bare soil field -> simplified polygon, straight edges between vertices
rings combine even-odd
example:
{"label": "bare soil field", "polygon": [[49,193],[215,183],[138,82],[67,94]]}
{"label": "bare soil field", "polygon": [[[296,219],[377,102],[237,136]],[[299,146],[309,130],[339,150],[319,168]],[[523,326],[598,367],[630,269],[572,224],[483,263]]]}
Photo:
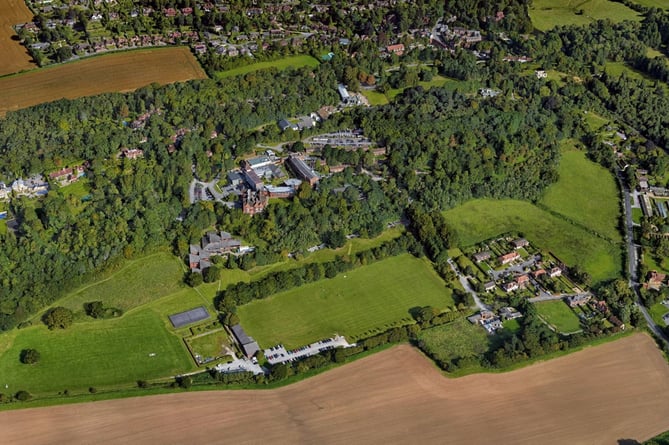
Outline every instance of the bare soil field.
{"label": "bare soil field", "polygon": [[33,14],[27,7],[24,0],[0,0],[0,75],[4,75],[14,73],[35,67],[26,49],[22,46],[18,40],[13,40],[12,37],[16,36],[13,26],[20,23],[24,23],[32,20]]}
{"label": "bare soil field", "polygon": [[0,79],[0,115],[10,111],[64,98],[70,99],[109,92],[127,92],[154,83],[165,84],[175,82],[208,77],[187,47],[169,47],[167,48],[147,49],[110,54],[54,66]]}
{"label": "bare soil field", "polygon": [[645,440],[669,428],[669,367],[650,338],[642,333],[504,374],[481,374],[455,379],[446,379],[418,352],[409,346],[399,346],[279,390],[195,392],[13,411],[0,413],[0,429],[3,441],[11,444],[138,443],[180,444],[187,443],[355,443],[448,443],[557,444],[614,444],[621,439]]}

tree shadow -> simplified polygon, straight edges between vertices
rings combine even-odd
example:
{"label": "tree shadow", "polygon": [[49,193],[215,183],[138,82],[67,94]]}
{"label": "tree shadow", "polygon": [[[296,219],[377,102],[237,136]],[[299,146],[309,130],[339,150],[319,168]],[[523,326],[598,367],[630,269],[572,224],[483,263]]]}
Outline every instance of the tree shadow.
{"label": "tree shadow", "polygon": [[617,444],[620,445],[641,445],[641,442],[638,441],[634,439],[618,439]]}

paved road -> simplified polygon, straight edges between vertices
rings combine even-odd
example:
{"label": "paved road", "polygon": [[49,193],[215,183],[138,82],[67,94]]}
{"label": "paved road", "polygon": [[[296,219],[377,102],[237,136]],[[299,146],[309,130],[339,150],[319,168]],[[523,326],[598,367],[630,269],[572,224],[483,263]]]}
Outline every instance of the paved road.
{"label": "paved road", "polygon": [[638,250],[640,246],[634,243],[632,212],[631,207],[631,194],[622,174],[622,172],[618,172],[617,176],[622,188],[625,206],[626,232],[626,236],[628,255],[629,286],[634,291],[636,298],[636,304],[644,316],[648,325],[655,335],[663,340],[666,346],[669,346],[669,339],[665,334],[662,328],[657,326],[647,310],[641,301],[639,292],[640,284],[638,280]]}
{"label": "paved road", "polygon": [[489,271],[489,274],[492,274],[493,279],[496,281],[500,278],[500,276],[514,272],[521,274],[525,272],[526,269],[534,265],[540,258],[540,256],[536,255],[529,259],[519,264],[511,266],[499,271],[494,271],[496,270]]}
{"label": "paved road", "polygon": [[460,273],[456,266],[450,257],[447,261],[452,270],[455,272],[461,284],[466,291],[471,294],[474,300],[477,307],[481,310],[491,310],[491,307],[483,303],[479,298],[477,294],[470,284],[468,278]]}

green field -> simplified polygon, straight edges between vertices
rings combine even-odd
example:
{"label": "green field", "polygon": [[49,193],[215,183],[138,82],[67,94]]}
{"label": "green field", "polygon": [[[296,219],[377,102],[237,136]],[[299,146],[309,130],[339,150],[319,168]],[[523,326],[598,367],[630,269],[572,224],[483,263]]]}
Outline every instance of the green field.
{"label": "green field", "polygon": [[419,341],[423,342],[424,348],[432,354],[435,358],[444,362],[469,357],[477,357],[485,353],[489,348],[490,344],[489,338],[486,332],[482,327],[473,325],[464,318],[460,318],[452,323],[422,330],[419,334]]}
{"label": "green field", "polygon": [[636,207],[631,209],[632,211],[632,218],[634,223],[640,224],[643,216],[643,210],[640,208]]}
{"label": "green field", "polygon": [[603,117],[591,111],[585,111],[583,116],[586,122],[592,131],[598,132],[600,129],[610,121]]}
{"label": "green field", "polygon": [[[165,377],[188,371],[194,368],[185,347],[179,338],[165,330],[163,321],[152,311],[143,309],[118,319],[77,323],[66,330],[49,331],[46,327],[40,325],[0,335],[0,385],[8,385],[10,393],[22,389],[37,395],[55,394],[66,389],[70,391],[82,391],[91,386],[98,388],[120,386],[133,386],[137,380]],[[41,353],[41,361],[35,365],[24,365],[19,362],[20,351],[25,348],[35,348]]]}
{"label": "green field", "polygon": [[619,194],[616,183],[609,171],[595,163],[587,159],[584,152],[573,149],[563,150],[559,168],[559,181],[547,189],[541,203],[551,210],[556,212],[598,233],[606,238],[615,242],[622,242],[622,238],[618,228],[618,222],[620,217]]}
{"label": "green field", "polygon": [[179,290],[182,286],[184,268],[179,259],[168,253],[157,253],[140,259],[126,262],[121,269],[102,280],[86,286],[63,298],[56,304],[77,311],[82,311],[84,302],[101,301],[108,307],[116,307],[125,311],[171,294]]}
{"label": "green field", "polygon": [[230,341],[225,330],[220,330],[188,341],[194,353],[199,354],[204,358],[211,357],[217,357],[225,354],[225,347],[230,347]]}
{"label": "green field", "polygon": [[653,320],[658,326],[662,327],[666,326],[662,318],[665,314],[669,313],[669,309],[661,303],[657,303],[649,308],[649,312]]}
{"label": "green field", "polygon": [[454,303],[449,289],[425,259],[417,259],[407,253],[343,273],[332,279],[326,279],[277,294],[265,300],[257,300],[238,308],[238,314],[245,329],[264,348],[280,343],[289,348],[299,346],[336,334],[344,335],[351,341],[397,324],[412,321],[408,310],[417,306],[431,305],[438,308],[452,307]]}
{"label": "green field", "polygon": [[271,68],[276,68],[281,70],[291,68],[297,68],[305,66],[316,67],[320,63],[316,59],[308,55],[301,55],[297,56],[293,56],[273,61],[260,62],[220,72],[215,72],[215,79],[222,79],[241,75],[260,70]]}
{"label": "green field", "polygon": [[389,103],[389,101],[385,94],[374,90],[370,90],[362,89],[361,92],[369,101],[370,105],[375,106],[384,105]]}
{"label": "green field", "polygon": [[515,200],[476,199],[443,213],[456,233],[462,246],[468,246],[508,232],[519,232],[538,247],[549,250],[569,265],[579,265],[592,275],[594,282],[617,277],[621,272],[621,254],[620,247],[595,236],[590,233],[527,202]]}
{"label": "green field", "polygon": [[633,0],[633,3],[648,7],[658,8],[662,9],[669,10],[669,3],[665,0]]}
{"label": "green field", "polygon": [[60,189],[65,197],[73,196],[80,199],[89,194],[90,190],[88,179],[83,178],[72,184],[60,188]]}
{"label": "green field", "polygon": [[619,3],[607,0],[534,0],[529,10],[530,17],[535,28],[541,31],[546,31],[558,25],[576,25],[583,26],[600,19],[609,19],[614,22],[629,20],[640,21],[641,17],[637,12]]}
{"label": "green field", "polygon": [[563,333],[572,333],[581,329],[579,319],[569,306],[561,300],[534,303],[539,315],[550,324],[554,326],[559,331]]}

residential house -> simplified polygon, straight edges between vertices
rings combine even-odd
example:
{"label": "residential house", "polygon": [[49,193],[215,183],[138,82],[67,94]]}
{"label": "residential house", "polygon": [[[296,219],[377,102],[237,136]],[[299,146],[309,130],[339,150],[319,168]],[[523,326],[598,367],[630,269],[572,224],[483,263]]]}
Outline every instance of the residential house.
{"label": "residential house", "polygon": [[9,195],[11,191],[11,189],[7,187],[5,183],[4,182],[0,182],[0,200],[5,200],[9,199]]}
{"label": "residential house", "polygon": [[140,158],[144,156],[144,154],[143,150],[139,149],[129,149],[125,148],[121,150],[121,152],[116,156],[119,157],[123,157],[127,159],[135,159]]}
{"label": "residential house", "polygon": [[529,276],[526,274],[525,274],[518,276],[516,279],[517,285],[518,283],[519,288],[525,288],[529,282]]}
{"label": "residential house", "polygon": [[491,258],[492,253],[489,251],[483,251],[474,254],[473,257],[476,263],[481,263],[479,262],[485,261]]}
{"label": "residential house", "polygon": [[555,278],[561,276],[562,274],[562,269],[559,267],[554,267],[550,269],[549,275],[551,278]]}
{"label": "residential house", "polygon": [[602,300],[598,301],[595,301],[594,303],[595,309],[596,309],[600,312],[605,314],[609,312],[609,310],[608,306],[606,302]]}
{"label": "residential house", "polygon": [[545,70],[536,70],[535,73],[536,78],[538,79],[542,79],[547,78],[547,74]]}
{"label": "residential house", "polygon": [[500,91],[489,88],[481,88],[479,91],[480,95],[485,98],[489,98],[498,96],[502,92]]}
{"label": "residential house", "polygon": [[592,296],[589,294],[578,294],[571,296],[567,297],[567,302],[570,307],[584,306],[585,305],[591,300]]}
{"label": "residential house", "polygon": [[290,123],[287,119],[282,119],[278,121],[278,125],[281,130],[281,131],[285,131],[289,129],[296,131],[300,128],[295,124]]}
{"label": "residential house", "polygon": [[394,54],[400,56],[404,55],[405,47],[403,44],[394,44],[396,45],[391,45],[386,47],[386,51],[390,54]]}
{"label": "residential house", "polygon": [[518,283],[516,281],[512,281],[502,285],[502,289],[506,292],[509,293],[519,289]]}
{"label": "residential house", "polygon": [[546,274],[546,273],[545,269],[542,268],[532,272],[532,274],[535,280],[542,276],[545,276]]}
{"label": "residential house", "polygon": [[62,185],[66,185],[77,181],[81,177],[85,174],[84,167],[83,165],[69,168],[64,168],[55,172],[50,173],[49,176],[50,179],[59,183]]}
{"label": "residential house", "polygon": [[519,253],[514,251],[504,255],[500,256],[498,259],[502,265],[505,265],[510,263],[516,260],[521,258]]}
{"label": "residential house", "polygon": [[502,328],[502,324],[499,318],[497,318],[487,321],[482,321],[482,325],[485,330],[490,334],[494,333],[497,330]]}
{"label": "residential house", "polygon": [[660,273],[655,270],[653,270],[648,273],[647,277],[647,281],[643,286],[648,289],[659,290],[663,285],[666,278],[666,274]]}
{"label": "residential house", "polygon": [[514,319],[522,317],[522,314],[516,309],[512,307],[505,307],[501,309],[500,309],[499,313],[501,317],[503,320],[507,320]]}
{"label": "residential house", "polygon": [[517,249],[523,248],[529,246],[529,242],[526,239],[522,238],[518,238],[520,239],[513,240],[512,243],[512,244],[516,250]]}
{"label": "residential house", "polygon": [[484,283],[484,290],[487,292],[489,292],[495,289],[496,285],[494,281],[491,281]]}

